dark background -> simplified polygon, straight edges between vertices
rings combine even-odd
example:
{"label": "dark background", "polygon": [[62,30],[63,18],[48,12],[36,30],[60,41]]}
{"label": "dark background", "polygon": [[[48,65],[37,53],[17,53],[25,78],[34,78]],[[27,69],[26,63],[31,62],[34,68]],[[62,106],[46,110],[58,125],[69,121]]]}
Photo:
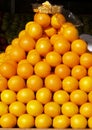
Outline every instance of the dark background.
{"label": "dark background", "polygon": [[[88,1],[76,0],[49,0],[50,3],[59,5],[63,5],[65,9],[67,9],[75,13],[76,14],[92,14],[92,1],[86,0]],[[15,2],[14,6],[14,10],[16,13],[25,12],[23,13],[30,12],[32,11],[32,4],[35,3],[41,3],[46,1],[44,0],[0,0],[0,10],[7,12],[7,11],[10,12],[12,11],[11,5],[11,1],[14,1]]]}

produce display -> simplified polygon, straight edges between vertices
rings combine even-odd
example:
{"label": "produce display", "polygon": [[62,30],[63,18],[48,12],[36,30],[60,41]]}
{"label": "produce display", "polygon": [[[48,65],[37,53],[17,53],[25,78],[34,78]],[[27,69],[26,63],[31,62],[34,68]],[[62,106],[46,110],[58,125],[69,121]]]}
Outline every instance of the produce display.
{"label": "produce display", "polygon": [[12,39],[9,45],[8,44],[4,51],[0,53],[0,127],[3,128],[79,128],[83,129],[88,128],[92,128],[92,53],[88,51],[87,44],[84,40],[79,38],[79,32],[75,25],[70,22],[68,22],[62,13],[62,9],[56,5],[52,5],[47,1],[41,4],[38,8],[34,9],[34,14],[33,19],[26,23],[24,29],[19,32],[16,37]]}

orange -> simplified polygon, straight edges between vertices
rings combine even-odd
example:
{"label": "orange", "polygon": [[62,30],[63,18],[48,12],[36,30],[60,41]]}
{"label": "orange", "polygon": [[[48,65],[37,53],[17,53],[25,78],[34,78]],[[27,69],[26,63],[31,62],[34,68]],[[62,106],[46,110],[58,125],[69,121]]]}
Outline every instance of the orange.
{"label": "orange", "polygon": [[92,77],[88,76],[86,76],[82,78],[79,80],[79,88],[84,91],[87,92],[88,92],[92,91]]}
{"label": "orange", "polygon": [[76,114],[72,116],[71,119],[71,128],[76,129],[85,129],[87,126],[87,120],[83,115],[79,114]]}
{"label": "orange", "polygon": [[22,64],[18,64],[17,70],[17,74],[23,78],[23,79],[27,79],[29,77],[33,74],[33,66],[29,63],[20,63]]}
{"label": "orange", "polygon": [[34,121],[35,123],[34,117],[28,114],[23,114],[19,116],[17,120],[17,126],[20,128],[30,128],[34,127]]}
{"label": "orange", "polygon": [[50,24],[50,16],[48,14],[42,13],[35,13],[34,16],[34,21],[41,25],[41,26],[45,28],[49,26]]}
{"label": "orange", "polygon": [[16,96],[18,101],[25,103],[29,102],[31,100],[35,99],[35,93],[29,88],[24,88],[22,89],[21,89],[18,91]]}
{"label": "orange", "polygon": [[[16,93],[14,91],[7,89],[5,91],[4,89],[1,93],[1,101],[7,104],[11,104],[12,102],[16,101],[17,97],[16,99]],[[12,98],[11,99],[11,97],[12,97]]]}
{"label": "orange", "polygon": [[[10,43],[5,49],[5,53],[8,54],[10,54],[13,47],[12,43],[11,45]],[[1,56],[1,54],[4,55],[4,53],[2,53],[0,54]],[[14,41],[15,41],[15,40],[14,39]]]}
{"label": "orange", "polygon": [[66,101],[63,105],[62,103],[61,110],[62,114],[68,116],[68,117],[72,117],[74,115],[78,113],[78,106],[74,103],[70,101],[67,102]]}
{"label": "orange", "polygon": [[79,83],[77,79],[71,76],[67,76],[67,77],[63,79],[62,84],[63,91],[64,90],[68,92],[71,92],[77,89],[78,89]]}
{"label": "orange", "polygon": [[77,65],[73,67],[71,71],[71,75],[77,79],[79,80],[87,75],[87,70],[84,66],[80,65]]}
{"label": "orange", "polygon": [[92,92],[91,90],[88,94],[88,100],[91,104],[92,102]]}
{"label": "orange", "polygon": [[5,103],[1,101],[0,102],[0,116],[4,115],[4,114],[8,113],[8,105]]}
{"label": "orange", "polygon": [[54,92],[53,96],[53,100],[59,104],[62,105],[64,103],[69,101],[69,95],[66,91],[62,90],[57,90],[59,91]]}
{"label": "orange", "polygon": [[52,47],[49,39],[44,37],[42,37],[39,39],[38,40],[36,43],[35,49],[36,49],[38,53],[42,56],[44,56],[53,49],[52,48]]}
{"label": "orange", "polygon": [[42,104],[46,104],[46,103],[51,101],[52,97],[52,93],[48,88],[44,87],[40,88],[36,93],[36,99],[42,103]]}
{"label": "orange", "polygon": [[[79,33],[78,29],[74,26],[68,26],[64,28],[63,29],[62,34],[68,41],[72,42],[77,39],[79,38]],[[62,27],[61,26],[61,28],[62,28]]]}
{"label": "orange", "polygon": [[14,46],[11,51],[10,55],[12,60],[17,61],[15,62],[20,62],[18,61],[22,60],[26,58],[26,53],[23,48],[22,48],[19,46]]}
{"label": "orange", "polygon": [[35,124],[36,128],[50,128],[52,124],[52,118],[46,114],[41,114],[37,116],[36,116],[35,120]]}
{"label": "orange", "polygon": [[58,115],[60,115],[61,111],[60,110],[60,105],[57,103],[52,101],[47,103],[44,105],[44,113],[48,115],[53,118],[54,117]]}
{"label": "orange", "polygon": [[26,35],[27,33],[25,29],[23,30],[21,30],[18,35],[18,37],[19,39]]}
{"label": "orange", "polygon": [[34,92],[38,91],[39,89],[43,87],[43,79],[37,75],[33,75],[28,78],[26,83],[28,88],[32,89]]}
{"label": "orange", "polygon": [[7,78],[11,78],[12,76],[16,75],[16,67],[10,63],[9,62],[5,62],[1,64],[0,67],[0,73],[3,77]]}
{"label": "orange", "polygon": [[5,113],[7,114],[2,115],[0,119],[0,126],[3,128],[14,128],[15,127],[17,123],[17,119],[14,115],[10,113]]}
{"label": "orange", "polygon": [[34,21],[30,21],[26,23],[25,26],[25,32],[26,34],[29,29],[29,27],[33,22],[34,24]]}
{"label": "orange", "polygon": [[27,30],[26,30],[29,35],[33,38],[37,40],[38,39],[42,36],[43,32],[42,26],[36,22],[32,22],[32,23],[28,25]]}
{"label": "orange", "polygon": [[63,38],[60,38],[55,41],[54,48],[55,51],[62,55],[67,52],[70,51],[70,42],[66,40],[66,39],[62,37]]}
{"label": "orange", "polygon": [[80,64],[87,68],[87,69],[92,66],[92,54],[88,52],[84,53],[80,56]]}
{"label": "orange", "polygon": [[92,130],[92,117],[89,117],[88,120],[88,128],[91,128]]}
{"label": "orange", "polygon": [[51,36],[50,38],[50,42],[53,46],[56,42],[56,41],[62,39],[62,35],[56,34],[55,34]]}
{"label": "orange", "polygon": [[55,74],[52,74],[48,75],[45,79],[45,87],[49,89],[53,92],[54,92],[62,88],[62,82],[60,78],[58,78],[60,77]]}
{"label": "orange", "polygon": [[80,39],[78,39],[74,40],[71,44],[71,50],[75,52],[79,55],[81,55],[86,52],[87,52],[87,44],[84,40]]}
{"label": "orange", "polygon": [[48,52],[48,54],[46,56],[46,60],[49,65],[53,67],[57,66],[58,65],[62,62],[62,58],[60,54],[59,53],[54,51],[52,51]]}
{"label": "orange", "polygon": [[36,49],[33,49],[29,51],[27,55],[27,58],[28,62],[32,64],[33,65],[34,65],[38,62],[41,61],[41,57],[39,53],[38,53]]}
{"label": "orange", "polygon": [[92,78],[92,67],[91,65],[88,69],[88,76],[91,76]]}
{"label": "orange", "polygon": [[81,114],[87,118],[92,117],[92,103],[88,102],[85,103],[81,105],[79,110],[80,114]]}
{"label": "orange", "polygon": [[15,46],[19,45],[19,38],[18,37],[14,38],[11,42],[11,45]]}
{"label": "orange", "polygon": [[59,29],[66,21],[66,20],[63,14],[57,13],[56,13],[52,15],[51,19],[51,23],[52,27],[57,28],[55,29]]}
{"label": "orange", "polygon": [[62,129],[66,128],[69,128],[70,124],[70,120],[69,117],[68,117],[65,115],[57,115],[57,116],[53,118],[53,128],[62,128],[60,129],[64,128]]}
{"label": "orange", "polygon": [[18,117],[26,112],[26,105],[23,103],[19,101],[16,101],[12,103],[9,105],[9,112],[17,117]]}
{"label": "orange", "polygon": [[28,35],[24,35],[21,39],[20,37],[19,44],[21,48],[22,48],[27,52],[33,49],[34,49],[35,45],[35,40],[31,37]]}
{"label": "orange", "polygon": [[4,91],[3,90],[7,89],[8,85],[7,87],[8,82],[7,84],[7,79],[4,77],[0,75],[0,92]]}
{"label": "orange", "polygon": [[79,64],[80,60],[79,55],[76,53],[72,51],[67,51],[69,52],[64,53],[62,57],[63,64],[64,64],[70,67],[71,68],[75,67],[74,66]]}
{"label": "orange", "polygon": [[71,71],[69,67],[67,65],[63,64],[60,64],[56,66],[55,69],[55,74],[56,74],[62,79],[63,79],[68,76],[70,76]]}
{"label": "orange", "polygon": [[25,80],[21,77],[17,75],[13,76],[8,80],[8,87],[9,89],[14,91],[17,92],[21,89],[25,87]]}
{"label": "orange", "polygon": [[37,100],[32,100],[28,102],[26,106],[27,113],[35,117],[43,113],[43,105]]}
{"label": "orange", "polygon": [[47,62],[43,61],[39,61],[39,62],[35,64],[34,69],[34,73],[42,78],[44,78],[49,75],[51,71],[51,67]]}
{"label": "orange", "polygon": [[54,27],[51,26],[49,27],[44,30],[45,34],[49,37],[52,37],[55,33],[56,35],[57,31]]}
{"label": "orange", "polygon": [[71,91],[70,97],[70,101],[75,103],[75,104],[80,106],[81,105],[87,102],[88,96],[86,92],[82,90],[78,89],[76,91],[75,89],[72,93]]}
{"label": "orange", "polygon": [[28,63],[30,62],[26,59],[24,59],[20,61],[16,64],[18,65],[26,63]]}

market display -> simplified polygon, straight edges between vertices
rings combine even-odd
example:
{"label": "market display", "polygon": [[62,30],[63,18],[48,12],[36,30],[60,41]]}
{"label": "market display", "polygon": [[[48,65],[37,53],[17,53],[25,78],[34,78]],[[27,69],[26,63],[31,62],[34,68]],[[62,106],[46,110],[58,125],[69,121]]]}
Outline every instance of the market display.
{"label": "market display", "polygon": [[21,30],[18,34],[5,49],[4,52],[0,52],[0,127],[3,128],[79,128],[83,129],[88,128],[92,128],[92,52],[89,52],[87,42],[79,38],[79,32],[75,25],[70,22],[68,22],[62,13],[62,8],[56,5],[52,5],[47,1],[40,6],[34,10],[34,15],[33,20],[26,23],[25,25],[25,29]]}

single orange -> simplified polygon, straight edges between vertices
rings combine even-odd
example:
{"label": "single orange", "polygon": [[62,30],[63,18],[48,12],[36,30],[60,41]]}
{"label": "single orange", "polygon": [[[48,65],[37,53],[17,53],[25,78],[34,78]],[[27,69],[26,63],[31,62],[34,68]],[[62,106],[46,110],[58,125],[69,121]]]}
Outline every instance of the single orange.
{"label": "single orange", "polygon": [[8,80],[4,77],[0,75],[0,92],[1,92],[6,89],[7,89],[8,85]]}
{"label": "single orange", "polygon": [[41,25],[41,26],[45,28],[49,26],[50,24],[50,19],[51,19],[49,15],[45,13],[35,13],[34,16],[34,21]]}

